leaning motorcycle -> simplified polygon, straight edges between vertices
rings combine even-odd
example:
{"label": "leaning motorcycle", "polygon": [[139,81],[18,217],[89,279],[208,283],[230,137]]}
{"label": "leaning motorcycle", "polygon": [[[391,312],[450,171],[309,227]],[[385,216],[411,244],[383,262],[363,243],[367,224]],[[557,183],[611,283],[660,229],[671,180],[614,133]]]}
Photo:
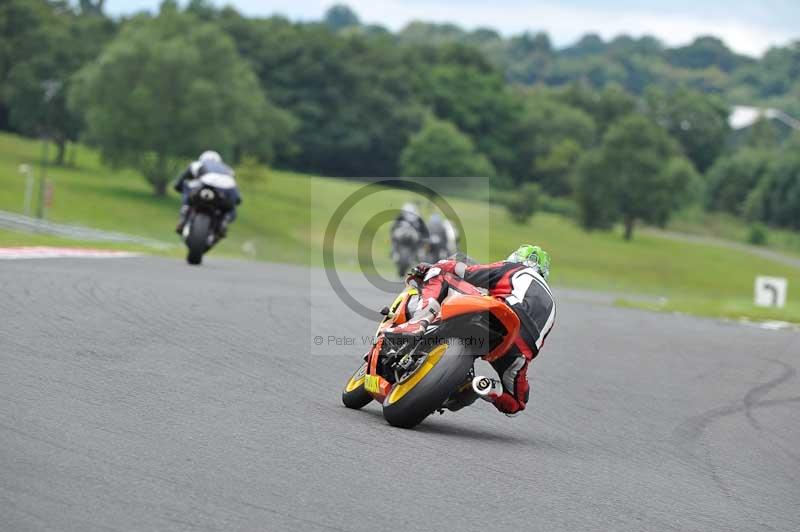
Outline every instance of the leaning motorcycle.
{"label": "leaning motorcycle", "polygon": [[444,412],[452,404],[459,404],[459,397],[469,396],[474,400],[493,385],[489,379],[474,379],[474,362],[478,357],[490,362],[504,355],[519,332],[520,322],[515,313],[501,301],[483,294],[476,289],[474,293],[452,293],[441,303],[441,309],[421,337],[386,336],[387,330],[407,321],[419,298],[418,289],[412,286],[399,295],[391,306],[383,309],[384,318],[380,323],[372,346],[361,366],[348,381],[342,394],[342,401],[347,408],[360,409],[374,400],[381,403],[384,418],[390,425],[406,428],[413,428],[435,411]]}
{"label": "leaning motorcycle", "polygon": [[220,229],[222,221],[226,212],[234,207],[227,192],[236,186],[235,180],[230,176],[222,174],[206,174],[188,183],[189,190],[188,203],[190,210],[182,234],[183,239],[188,249],[187,262],[193,265],[201,264],[203,255],[213,247],[220,239]]}

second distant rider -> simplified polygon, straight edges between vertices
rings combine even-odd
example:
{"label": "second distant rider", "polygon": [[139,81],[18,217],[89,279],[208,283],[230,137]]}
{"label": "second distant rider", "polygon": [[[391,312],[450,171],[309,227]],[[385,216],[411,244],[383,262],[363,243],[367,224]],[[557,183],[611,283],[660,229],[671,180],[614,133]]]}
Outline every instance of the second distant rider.
{"label": "second distant rider", "polygon": [[[192,162],[174,183],[173,188],[182,195],[182,203],[179,220],[176,226],[176,232],[181,235],[190,213],[189,202],[190,182],[211,174],[217,174],[233,178],[234,174],[233,169],[224,163],[219,153],[209,150],[202,153],[197,160]],[[226,194],[233,207],[225,213],[219,231],[220,238],[226,235],[228,226],[236,219],[236,205],[241,204],[241,196],[236,186],[220,191]]]}

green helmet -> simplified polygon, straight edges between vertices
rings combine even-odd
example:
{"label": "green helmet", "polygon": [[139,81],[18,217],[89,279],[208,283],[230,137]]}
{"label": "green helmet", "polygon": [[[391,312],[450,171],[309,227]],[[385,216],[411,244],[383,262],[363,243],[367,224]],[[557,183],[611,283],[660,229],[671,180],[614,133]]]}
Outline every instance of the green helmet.
{"label": "green helmet", "polygon": [[550,265],[550,257],[548,253],[538,246],[523,244],[506,259],[507,262],[520,263],[532,268],[536,269],[543,278],[547,279],[549,275]]}

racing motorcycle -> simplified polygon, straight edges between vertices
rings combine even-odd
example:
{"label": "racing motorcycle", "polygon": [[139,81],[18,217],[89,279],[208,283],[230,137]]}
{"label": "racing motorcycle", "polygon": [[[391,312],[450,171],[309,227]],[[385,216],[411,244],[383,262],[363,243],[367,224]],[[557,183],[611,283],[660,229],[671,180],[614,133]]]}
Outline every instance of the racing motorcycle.
{"label": "racing motorcycle", "polygon": [[391,237],[392,249],[392,258],[397,268],[398,276],[403,277],[408,271],[410,267],[420,262],[424,256],[423,251],[426,245],[426,241],[421,236],[409,223],[401,223],[392,233]]}
{"label": "racing motorcycle", "polygon": [[210,173],[189,182],[189,205],[190,211],[182,233],[182,237],[188,248],[187,263],[198,266],[202,261],[203,255],[208,251],[221,239],[220,232],[221,223],[226,212],[234,207],[233,203],[226,191],[233,189],[236,185],[235,179],[227,175]]}
{"label": "racing motorcycle", "polygon": [[441,303],[441,309],[421,337],[387,335],[387,330],[408,321],[419,299],[419,290],[414,286],[409,286],[392,304],[381,311],[384,316],[379,325],[372,346],[360,368],[349,379],[342,394],[342,401],[347,408],[360,409],[374,400],[381,403],[383,415],[388,423],[396,427],[413,428],[435,411],[458,410],[492,391],[497,383],[485,377],[475,377],[474,362],[478,357],[491,362],[505,353],[519,332],[520,322],[515,313],[503,302],[482,294],[477,288],[472,293],[452,293]]}

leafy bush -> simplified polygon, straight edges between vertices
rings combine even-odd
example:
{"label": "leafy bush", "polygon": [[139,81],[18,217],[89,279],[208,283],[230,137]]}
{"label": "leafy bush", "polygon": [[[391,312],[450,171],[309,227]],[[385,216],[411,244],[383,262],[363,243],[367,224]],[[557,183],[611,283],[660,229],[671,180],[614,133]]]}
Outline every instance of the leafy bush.
{"label": "leafy bush", "polygon": [[718,159],[708,172],[708,207],[712,210],[724,211],[738,216],[744,212],[746,198],[756,187],[767,171],[772,154],[770,151],[753,149],[747,149],[730,156]]}
{"label": "leafy bush", "polygon": [[245,156],[242,160],[236,167],[236,177],[239,181],[252,184],[259,183],[268,183],[270,176],[270,172],[268,167],[262,163],[256,158],[252,156]]}
{"label": "leafy bush", "polygon": [[441,177],[491,177],[496,173],[491,163],[482,153],[478,152],[472,140],[449,122],[429,117],[421,130],[412,136],[400,156],[400,167],[403,177],[427,178],[431,180]]}
{"label": "leafy bush", "polygon": [[578,208],[574,200],[570,198],[558,197],[552,197],[546,194],[542,194],[539,204],[540,210],[544,212],[561,215],[570,218],[576,218],[578,214]]}
{"label": "leafy bush", "polygon": [[768,231],[767,227],[763,224],[759,223],[755,223],[750,226],[747,238],[748,243],[755,245],[762,246],[767,244],[768,238]]}
{"label": "leafy bush", "polygon": [[522,225],[528,222],[538,209],[541,203],[541,193],[538,185],[531,183],[527,183],[517,191],[506,193],[503,202],[512,220],[516,223]]}

